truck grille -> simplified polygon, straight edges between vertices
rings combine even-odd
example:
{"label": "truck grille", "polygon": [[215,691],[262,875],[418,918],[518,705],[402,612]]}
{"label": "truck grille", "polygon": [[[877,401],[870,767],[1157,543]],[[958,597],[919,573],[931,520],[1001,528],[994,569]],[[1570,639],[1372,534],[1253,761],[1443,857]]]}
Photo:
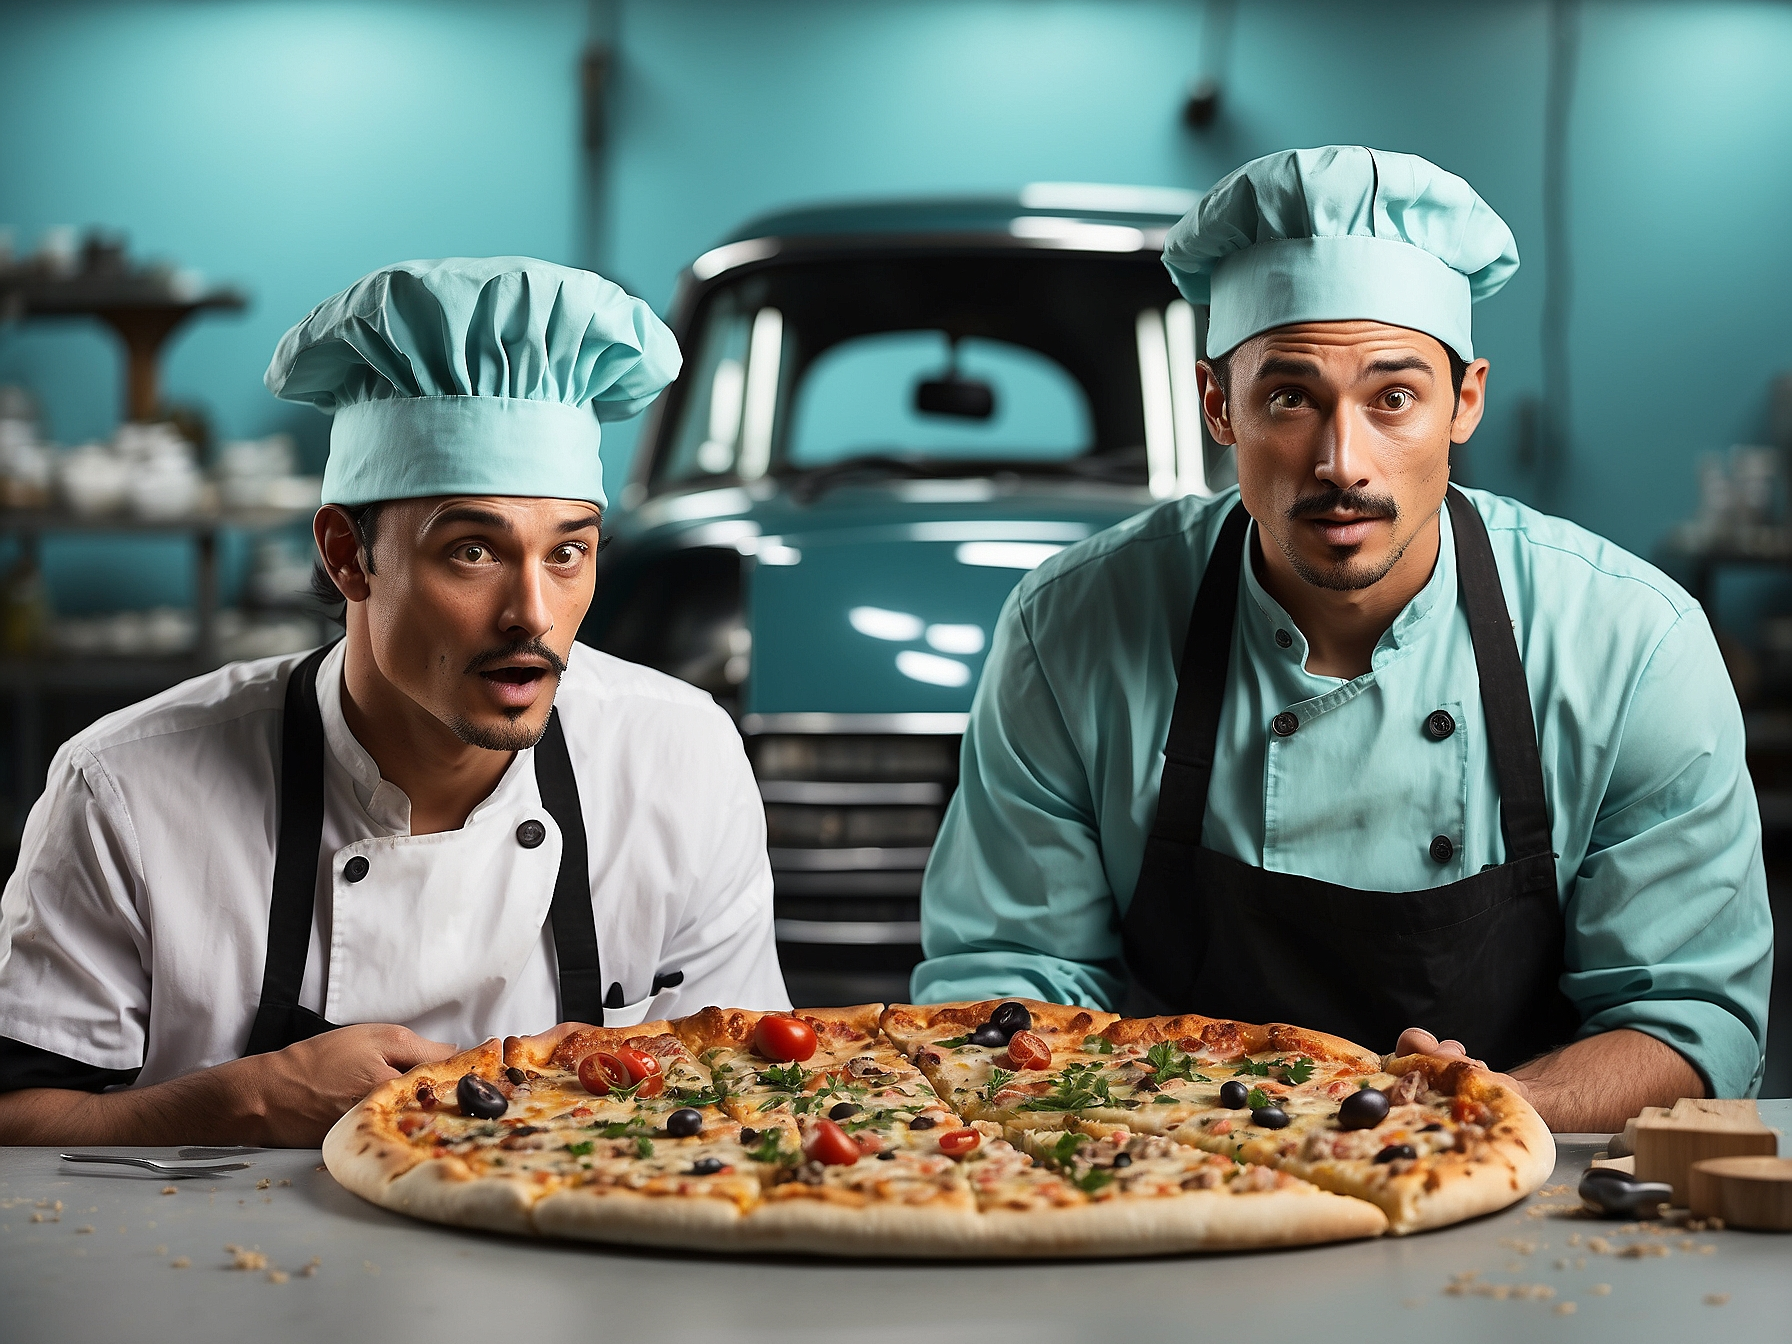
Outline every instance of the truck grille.
{"label": "truck grille", "polygon": [[[746,745],[765,805],[769,853],[774,879],[774,916],[780,956],[794,1002],[809,1005],[907,999],[907,975],[920,956],[919,901],[923,870],[956,778],[962,715],[878,716],[766,715],[745,720]],[[960,731],[901,731],[911,717],[927,729],[954,728]],[[781,731],[791,719],[807,731]],[[897,731],[873,731],[890,723]]]}

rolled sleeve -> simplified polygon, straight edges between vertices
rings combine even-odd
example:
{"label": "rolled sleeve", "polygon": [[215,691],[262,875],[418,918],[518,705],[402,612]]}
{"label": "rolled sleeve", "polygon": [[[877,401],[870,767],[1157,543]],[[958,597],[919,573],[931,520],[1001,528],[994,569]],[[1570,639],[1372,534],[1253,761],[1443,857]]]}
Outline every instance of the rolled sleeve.
{"label": "rolled sleeve", "polygon": [[928,865],[922,893],[922,936],[926,958],[912,974],[912,992],[918,1003],[1022,994],[1051,1001],[1108,1007],[1117,1003],[1126,989],[1113,896],[1105,873],[1086,768],[1040,665],[1016,595],[1011,595],[1001,615],[962,746],[960,786],[948,809]]}
{"label": "rolled sleeve", "polygon": [[66,746],[51,767],[48,787],[31,810],[24,833],[19,862],[0,899],[0,1036],[103,1070],[134,1070],[143,1064],[150,999],[150,938],[134,897],[139,888],[129,820],[104,771],[85,752],[76,757]]}
{"label": "rolled sleeve", "polygon": [[1663,636],[1639,679],[1621,733],[1603,803],[1568,899],[1565,990],[1581,1011],[1583,1036],[1625,1027],[1645,1032],[1676,1048],[1702,1074],[1713,1096],[1753,1096],[1762,1082],[1772,960],[1772,922],[1763,869],[1759,815],[1745,763],[1745,738],[1740,712],[1708,625],[1697,611],[1687,613]]}

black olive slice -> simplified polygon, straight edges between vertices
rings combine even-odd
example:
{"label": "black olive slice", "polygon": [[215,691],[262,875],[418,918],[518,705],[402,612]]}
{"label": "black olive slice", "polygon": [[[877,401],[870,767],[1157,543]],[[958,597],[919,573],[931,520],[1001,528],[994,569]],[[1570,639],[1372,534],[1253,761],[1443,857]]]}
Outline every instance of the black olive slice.
{"label": "black olive slice", "polygon": [[508,1109],[508,1101],[496,1087],[474,1074],[470,1073],[461,1078],[457,1085],[457,1099],[462,1113],[470,1117],[485,1119],[495,1119],[502,1116]]}
{"label": "black olive slice", "polygon": [[1031,1030],[1032,1022],[1030,1012],[1024,1005],[1016,1002],[1004,1002],[993,1009],[989,1021],[1011,1035],[1018,1030]]}
{"label": "black olive slice", "polygon": [[1346,1097],[1340,1105],[1337,1116],[1340,1128],[1347,1130],[1358,1130],[1374,1128],[1387,1116],[1391,1104],[1385,1092],[1374,1088],[1364,1088]]}

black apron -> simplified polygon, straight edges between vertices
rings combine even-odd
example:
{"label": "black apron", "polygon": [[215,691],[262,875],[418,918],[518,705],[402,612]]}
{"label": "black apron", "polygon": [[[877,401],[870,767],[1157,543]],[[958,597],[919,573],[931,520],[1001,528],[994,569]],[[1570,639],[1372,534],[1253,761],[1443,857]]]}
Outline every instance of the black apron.
{"label": "black apron", "polygon": [[[1201,841],[1227,678],[1249,516],[1239,503],[1223,526],[1199,589],[1184,645],[1157,810],[1135,892],[1123,922],[1123,948],[1133,983],[1131,1011],[1192,1012],[1247,1021],[1297,1023],[1387,1050],[1409,1025],[1457,1040],[1496,1069],[1507,1069],[1571,1039],[1579,1016],[1558,985],[1564,970],[1564,933],[1539,751],[1528,689],[1484,522],[1468,500],[1452,487],[1448,492],[1461,596],[1468,618],[1500,800],[1506,861],[1448,885],[1410,893],[1368,891],[1261,869],[1203,847]],[[1425,749],[1427,714],[1415,708],[1414,750]]]}
{"label": "black apron", "polygon": [[[315,690],[317,670],[331,646],[325,645],[299,663],[289,678],[285,695],[278,804],[278,831],[262,995],[244,1055],[273,1052],[337,1026],[298,1003],[312,926],[323,821],[325,738]],[[588,875],[587,843],[576,781],[556,708],[533,755],[542,804],[561,829],[562,853],[550,910],[558,972],[560,1019],[603,1025],[605,1001]],[[623,989],[617,982],[608,997],[613,1007],[623,1006]]]}

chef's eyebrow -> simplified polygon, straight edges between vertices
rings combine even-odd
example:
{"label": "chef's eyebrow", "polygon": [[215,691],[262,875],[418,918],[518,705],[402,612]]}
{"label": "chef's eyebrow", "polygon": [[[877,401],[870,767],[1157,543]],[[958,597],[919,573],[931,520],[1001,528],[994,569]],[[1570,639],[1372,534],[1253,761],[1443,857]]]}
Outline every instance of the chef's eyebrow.
{"label": "chef's eyebrow", "polygon": [[1259,380],[1269,377],[1280,376],[1316,378],[1320,375],[1320,369],[1316,362],[1285,355],[1271,355],[1259,366],[1256,376]]}
{"label": "chef's eyebrow", "polygon": [[[1318,363],[1289,355],[1271,355],[1259,366],[1256,377],[1260,380],[1272,377],[1318,378],[1322,375]],[[1365,368],[1367,375],[1380,375],[1416,371],[1436,376],[1430,362],[1417,355],[1380,357]]]}
{"label": "chef's eyebrow", "polygon": [[[469,523],[507,532],[513,530],[509,519],[499,513],[472,505],[454,505],[442,511],[430,524],[431,529],[450,523]],[[562,534],[570,533],[601,525],[601,512],[592,513],[564,520],[558,524],[556,530]]]}
{"label": "chef's eyebrow", "polygon": [[1368,365],[1365,373],[1374,374],[1383,374],[1413,371],[1419,371],[1435,377],[1435,372],[1430,362],[1416,355],[1381,358]]}

